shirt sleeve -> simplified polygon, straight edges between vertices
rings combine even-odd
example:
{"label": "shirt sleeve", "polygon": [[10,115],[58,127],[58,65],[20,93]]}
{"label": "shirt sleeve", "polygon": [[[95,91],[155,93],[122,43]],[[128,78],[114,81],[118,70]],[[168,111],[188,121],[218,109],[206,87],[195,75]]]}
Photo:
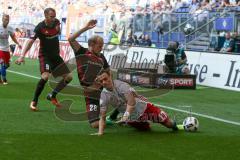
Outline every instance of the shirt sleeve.
{"label": "shirt sleeve", "polygon": [[100,102],[100,111],[102,112],[106,112],[108,108],[109,102],[109,101],[106,94],[103,92],[101,93]]}
{"label": "shirt sleeve", "polygon": [[119,80],[120,84],[119,82],[119,87],[118,87],[121,94],[125,94],[123,95],[128,94],[136,91],[135,90],[135,89],[131,87],[128,83],[120,81]]}
{"label": "shirt sleeve", "polygon": [[76,55],[74,56],[83,55],[87,52],[87,48],[85,48],[80,45],[80,48],[78,49],[79,50],[74,53]]}
{"label": "shirt sleeve", "polygon": [[123,95],[126,101],[126,103],[132,106],[135,105],[136,101],[135,100],[135,93],[136,93],[134,89],[127,83],[123,82],[121,82],[119,87],[121,94],[122,95]]}
{"label": "shirt sleeve", "polygon": [[60,22],[58,19],[55,19],[55,24],[56,26],[60,26],[61,23]]}
{"label": "shirt sleeve", "polygon": [[40,35],[40,31],[39,26],[36,26],[33,32],[33,35],[31,35],[30,39],[36,40]]}
{"label": "shirt sleeve", "polygon": [[61,25],[60,21],[57,19],[55,19],[55,25],[57,29],[59,34],[61,33],[60,25]]}

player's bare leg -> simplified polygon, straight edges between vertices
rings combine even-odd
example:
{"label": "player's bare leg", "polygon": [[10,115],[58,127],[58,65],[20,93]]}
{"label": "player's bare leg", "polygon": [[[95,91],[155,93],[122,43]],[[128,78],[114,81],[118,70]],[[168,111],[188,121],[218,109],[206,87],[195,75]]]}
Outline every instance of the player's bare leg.
{"label": "player's bare leg", "polygon": [[34,97],[31,103],[30,104],[30,109],[33,111],[38,111],[37,102],[38,104],[38,99],[44,88],[46,83],[47,83],[48,79],[48,78],[50,74],[49,72],[43,72],[41,76],[41,79],[39,81],[35,90]]}

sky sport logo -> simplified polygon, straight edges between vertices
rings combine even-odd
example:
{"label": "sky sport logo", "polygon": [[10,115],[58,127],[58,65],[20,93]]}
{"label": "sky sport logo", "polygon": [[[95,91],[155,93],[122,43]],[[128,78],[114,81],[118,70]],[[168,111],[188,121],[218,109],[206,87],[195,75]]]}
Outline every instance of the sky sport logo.
{"label": "sky sport logo", "polygon": [[159,79],[158,77],[157,84],[157,85],[162,86],[167,86],[167,85],[179,87],[190,87],[194,85],[194,79],[190,78],[172,78],[160,77]]}
{"label": "sky sport logo", "polygon": [[178,86],[193,86],[193,79],[187,78],[171,78],[169,81],[171,85]]}

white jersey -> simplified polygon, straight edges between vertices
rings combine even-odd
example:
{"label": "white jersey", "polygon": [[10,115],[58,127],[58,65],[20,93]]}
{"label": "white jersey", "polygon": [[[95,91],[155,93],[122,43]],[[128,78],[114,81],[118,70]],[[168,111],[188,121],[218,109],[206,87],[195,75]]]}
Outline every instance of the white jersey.
{"label": "white jersey", "polygon": [[5,28],[4,29],[3,24],[0,24],[0,50],[3,51],[9,51],[9,40],[8,42],[9,35],[13,35],[14,33],[14,31],[12,27],[8,26]]}
{"label": "white jersey", "polygon": [[[111,106],[115,108],[117,108],[120,113],[124,113],[126,111],[127,103],[126,96],[130,93],[135,92],[135,90],[128,84],[124,82],[118,80],[114,80],[114,87],[113,91],[109,91],[105,89],[101,92],[100,105],[100,110],[103,111],[107,111],[107,109]],[[142,114],[146,110],[147,104],[148,103],[138,98],[135,98],[136,101],[135,108],[134,112],[131,115],[131,120],[137,120]]]}

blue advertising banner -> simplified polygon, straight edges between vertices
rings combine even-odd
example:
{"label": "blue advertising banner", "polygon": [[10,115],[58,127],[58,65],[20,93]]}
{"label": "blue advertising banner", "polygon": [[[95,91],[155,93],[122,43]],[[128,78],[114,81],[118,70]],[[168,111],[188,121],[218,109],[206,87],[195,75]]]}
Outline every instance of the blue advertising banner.
{"label": "blue advertising banner", "polygon": [[219,30],[232,31],[234,28],[234,21],[233,17],[227,17],[223,18],[220,18],[216,19],[215,24],[215,30]]}

